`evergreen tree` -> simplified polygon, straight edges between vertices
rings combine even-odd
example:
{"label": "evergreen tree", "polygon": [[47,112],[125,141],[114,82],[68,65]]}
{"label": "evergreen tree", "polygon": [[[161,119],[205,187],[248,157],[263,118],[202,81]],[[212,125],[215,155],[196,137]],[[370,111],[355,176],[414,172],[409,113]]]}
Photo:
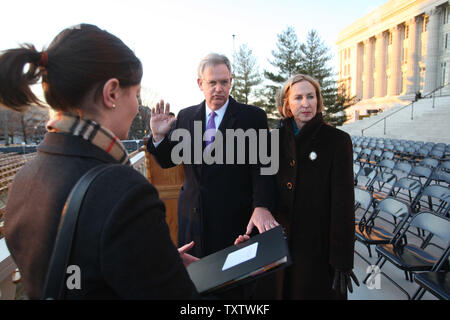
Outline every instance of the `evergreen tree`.
{"label": "evergreen tree", "polygon": [[337,89],[335,103],[327,106],[326,108],[326,112],[324,112],[324,121],[334,126],[342,126],[347,119],[347,117],[345,113],[345,109],[357,102],[356,101],[355,97],[350,97],[346,96],[343,88]]}
{"label": "evergreen tree", "polygon": [[142,101],[139,95],[138,100],[139,106],[138,113],[134,119],[131,126],[129,131],[128,138],[133,140],[138,139],[143,139],[149,133],[150,129],[150,125],[151,111],[149,107],[142,105]]}
{"label": "evergreen tree", "polygon": [[233,81],[233,85],[231,91],[231,95],[237,100],[248,105],[250,96],[253,92],[254,87],[260,84],[262,80],[259,73],[258,68],[255,57],[252,54],[252,50],[248,48],[247,44],[242,44],[238,52],[234,54],[233,68],[234,72]]}
{"label": "evergreen tree", "polygon": [[299,72],[311,76],[317,80],[321,86],[324,106],[324,117],[325,121],[334,126],[342,125],[346,119],[344,110],[352,104],[354,99],[347,98],[345,95],[340,94],[337,87],[333,70],[329,65],[329,63],[332,57],[329,53],[330,49],[325,44],[315,30],[310,30],[307,35],[306,42],[300,46],[300,53],[301,57],[300,62]]}
{"label": "evergreen tree", "polygon": [[259,98],[254,104],[264,109],[268,115],[269,124],[272,128],[279,118],[279,115],[275,105],[275,97],[277,92],[285,81],[290,77],[299,71],[301,55],[300,54],[300,44],[294,28],[290,27],[277,36],[278,40],[276,45],[278,50],[272,50],[273,59],[268,62],[275,67],[276,72],[271,72],[267,70],[264,71],[264,76],[268,81],[263,88],[258,91],[258,96]]}
{"label": "evergreen tree", "polygon": [[272,50],[273,60],[269,60],[269,63],[274,66],[277,70],[276,74],[267,71],[263,72],[266,78],[277,84],[281,84],[287,80],[290,77],[299,71],[301,59],[300,51],[301,45],[298,41],[298,38],[295,31],[292,27],[288,27],[284,32],[278,35],[277,50],[278,51]]}

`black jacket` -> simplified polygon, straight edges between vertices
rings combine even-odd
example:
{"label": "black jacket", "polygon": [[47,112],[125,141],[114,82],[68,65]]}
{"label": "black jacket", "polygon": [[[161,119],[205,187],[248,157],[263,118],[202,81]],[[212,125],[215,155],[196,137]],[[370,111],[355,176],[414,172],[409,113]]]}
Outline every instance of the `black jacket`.
{"label": "black jacket", "polygon": [[[189,131],[192,139],[188,144],[192,146],[191,159],[191,164],[183,163],[185,177],[178,201],[178,243],[182,245],[194,240],[196,244],[192,250],[195,256],[202,257],[232,245],[238,235],[244,234],[254,208],[260,206],[273,210],[275,198],[274,187],[274,177],[260,174],[261,164],[255,164],[237,164],[236,143],[234,147],[234,164],[227,164],[226,135],[226,129],[257,129],[268,130],[267,117],[262,109],[252,106],[241,104],[230,97],[229,104],[223,119],[218,129],[222,132],[224,139],[223,164],[216,164],[194,163],[194,122],[201,123],[202,134],[205,130],[205,102],[182,110],[178,113],[175,129],[185,129]],[[153,154],[161,167],[166,168],[176,165],[171,160],[171,153],[178,141],[170,141],[172,130],[156,149],[150,139],[147,145],[149,152]],[[247,158],[249,154],[249,146],[247,142],[245,149]],[[204,142],[201,151],[205,147]]]}
{"label": "black jacket", "polygon": [[283,290],[285,298],[304,299],[326,299],[339,298],[338,293],[330,291],[335,269],[348,270],[353,269],[354,243],[354,196],[352,150],[351,140],[348,134],[324,123],[320,112],[304,126],[295,137],[291,118],[280,121],[280,169],[276,177],[277,201],[276,217],[287,230],[289,245],[294,264],[286,270]]}
{"label": "black jacket", "polygon": [[[78,265],[81,271],[81,289],[66,290],[66,299],[184,299],[196,297],[197,293],[170,238],[168,227],[165,221],[165,206],[159,199],[156,189],[139,173],[130,166],[118,165],[108,169],[98,177],[89,189],[81,210],[69,265]],[[104,163],[118,163],[110,155],[85,140],[68,134],[56,133],[47,133],[39,147],[37,156],[23,167],[16,176],[9,194],[5,218],[6,243],[21,273],[27,295],[32,299],[41,298],[45,278],[63,206],[70,191],[79,178],[92,167]]]}

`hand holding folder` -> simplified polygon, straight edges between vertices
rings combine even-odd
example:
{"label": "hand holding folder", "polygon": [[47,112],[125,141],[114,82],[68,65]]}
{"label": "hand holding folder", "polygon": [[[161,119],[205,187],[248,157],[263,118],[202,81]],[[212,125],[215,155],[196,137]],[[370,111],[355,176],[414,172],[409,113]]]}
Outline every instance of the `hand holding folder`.
{"label": "hand holding folder", "polygon": [[210,255],[190,264],[187,268],[187,270],[199,293],[204,294],[230,289],[239,285],[246,283],[277,269],[288,266],[291,262],[288,249],[283,230],[280,226],[259,234],[244,242],[234,246],[229,247]]}

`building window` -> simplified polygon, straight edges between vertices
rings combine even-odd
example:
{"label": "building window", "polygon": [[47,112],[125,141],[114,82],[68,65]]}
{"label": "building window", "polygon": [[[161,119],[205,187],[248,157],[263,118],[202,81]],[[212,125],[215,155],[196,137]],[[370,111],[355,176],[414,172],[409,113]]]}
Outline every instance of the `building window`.
{"label": "building window", "polygon": [[392,32],[389,32],[389,45],[392,45],[392,40],[393,36]]}
{"label": "building window", "polygon": [[449,35],[447,32],[444,36],[444,48],[447,49],[448,49],[448,45]]}
{"label": "building window", "polygon": [[448,79],[447,66],[446,62],[442,62],[444,63],[441,63],[441,86],[444,86],[448,84]]}
{"label": "building window", "polygon": [[406,24],[405,29],[404,39],[408,39],[409,35],[409,25],[407,25]]}
{"label": "building window", "polygon": [[450,7],[448,6],[447,5],[445,12],[445,17],[444,15],[445,23],[448,23],[450,15]]}

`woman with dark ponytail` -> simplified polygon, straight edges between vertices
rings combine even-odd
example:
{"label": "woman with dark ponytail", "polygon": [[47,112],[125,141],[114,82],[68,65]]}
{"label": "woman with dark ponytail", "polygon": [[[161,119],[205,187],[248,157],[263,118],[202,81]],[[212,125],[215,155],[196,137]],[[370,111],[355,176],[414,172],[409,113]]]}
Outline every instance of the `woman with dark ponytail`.
{"label": "woman with dark ponytail", "polygon": [[37,156],[21,169],[15,178],[9,193],[6,211],[4,216],[6,243],[21,273],[26,293],[32,299],[42,298],[45,279],[65,201],[76,182],[90,169],[100,164],[111,164],[91,185],[82,205],[68,265],[76,265],[81,272],[80,286],[64,289],[64,299],[186,299],[198,296],[184,266],[197,259],[185,253],[193,244],[183,247],[178,252],[171,241],[165,218],[164,204],[159,200],[156,189],[140,174],[130,166],[126,150],[119,140],[127,138],[129,128],[138,110],[137,94],[139,95],[142,72],[141,62],[123,42],[113,35],[92,25],[83,24],[63,30],[44,51],[39,52],[30,44],[0,53],[0,104],[22,113],[31,104],[45,105],[31,91],[30,86],[41,79],[46,102],[55,112],[47,125],[48,132],[37,149]]}

